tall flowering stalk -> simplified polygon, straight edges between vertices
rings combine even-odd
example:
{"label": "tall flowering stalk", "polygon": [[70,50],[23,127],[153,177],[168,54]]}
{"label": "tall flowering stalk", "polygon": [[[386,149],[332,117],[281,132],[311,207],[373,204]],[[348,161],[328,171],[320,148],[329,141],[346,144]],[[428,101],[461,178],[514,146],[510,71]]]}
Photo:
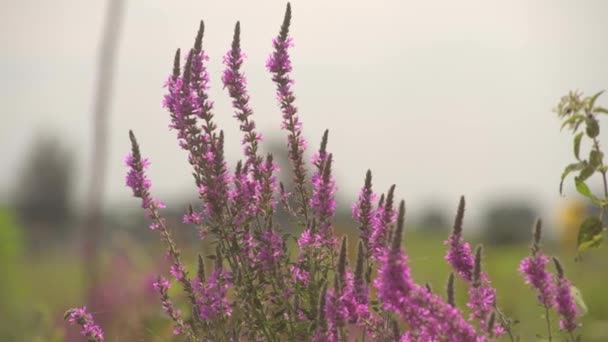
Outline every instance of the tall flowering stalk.
{"label": "tall flowering stalk", "polygon": [[306,169],[304,161],[304,152],[307,146],[306,141],[302,134],[302,123],[298,115],[298,109],[294,106],[295,98],[292,88],[294,81],[289,74],[292,70],[292,66],[290,56],[288,51],[293,45],[293,41],[289,34],[289,28],[291,21],[291,5],[288,3],[283,22],[279,34],[273,41],[274,50],[267,60],[266,65],[269,72],[273,75],[272,79],[275,84],[277,89],[276,94],[282,113],[282,128],[288,132],[288,151],[292,166],[294,177],[294,187],[299,196],[300,210],[306,222],[308,219],[308,210],[307,205],[309,198],[309,194],[305,184],[306,180]]}
{"label": "tall flowering stalk", "polygon": [[[460,200],[453,231],[445,244],[449,246],[445,259],[455,271],[449,276],[446,300],[431,291],[431,284],[419,285],[413,279],[406,252],[402,246],[405,221],[404,201],[395,210],[395,185],[377,199],[372,187],[372,176],[369,170],[352,212],[360,231],[355,267],[350,266],[346,238],[336,236],[332,222],[336,209],[336,182],[333,175],[334,155],[327,150],[328,131],[324,132],[319,149],[308,162],[304,157],[306,145],[292,87],[289,30],[292,9],[288,4],[279,35],[273,41],[273,51],[266,65],[277,87],[277,95],[294,175],[293,179],[297,208],[292,209],[290,195],[283,184],[277,186],[276,175],[279,171],[271,155],[263,155],[258,151],[262,135],[256,128],[245,75],[241,69],[246,56],[241,48],[240,23],[236,23],[231,47],[223,57],[224,69],[221,80],[231,99],[235,117],[242,133],[243,158],[230,172],[224,156],[225,135],[214,121],[214,105],[209,96],[209,58],[203,48],[204,25],[201,21],[193,46],[183,57],[177,49],[163,104],[169,112],[170,128],[177,132],[178,145],[187,153],[200,199],[198,204],[189,206],[182,220],[198,229],[200,237],[215,246],[215,253],[205,253],[216,264],[210,273],[205,270],[205,258],[198,256],[198,269],[192,278],[171,235],[171,231],[161,213],[164,204],[151,195],[151,182],[145,173],[150,164],[142,155],[135,135],[130,131],[131,152],[125,160],[128,169],[126,182],[151,221],[150,228],[159,234],[166,246],[171,280],[160,276],[153,285],[160,297],[160,306],[172,322],[173,332],[189,341],[350,341],[356,338],[386,341],[486,341],[498,338],[506,328],[511,338],[508,321],[496,306],[496,292],[482,266],[482,248],[477,248],[474,254],[462,235],[465,200]],[[519,269],[525,280],[539,293],[539,300],[547,309],[554,306],[561,317],[560,327],[571,334],[578,325],[575,319],[578,313],[569,291],[571,286],[557,260],[558,275],[553,281],[545,269],[548,259],[540,251],[540,222],[532,248],[532,255],[522,261]],[[82,307],[68,311],[66,319],[82,327],[82,334],[91,342],[103,341],[103,332]],[[455,274],[468,284],[470,316],[466,318],[455,302]],[[279,204],[290,217],[292,226],[282,228],[276,214]],[[171,282],[181,284],[187,298],[169,298]],[[312,168],[311,178],[307,178],[307,169]]]}
{"label": "tall flowering stalk", "polygon": [[397,224],[390,247],[385,250],[375,284],[378,290],[378,296],[384,308],[397,313],[407,323],[411,330],[405,335],[404,339],[411,340],[429,341],[438,340],[463,341],[484,340],[463,317],[459,310],[446,303],[438,296],[428,292],[425,288],[421,287],[413,282],[410,270],[407,264],[407,256],[401,248],[401,244],[404,227],[405,205],[402,200],[399,209]]}
{"label": "tall flowering stalk", "polygon": [[576,318],[579,313],[573,298],[571,290],[572,285],[569,280],[565,277],[563,268],[558,259],[554,257],[553,259],[557,273],[556,282],[556,295],[555,299],[557,312],[561,316],[560,325],[560,329],[567,331],[570,336],[571,341],[575,341],[573,331],[580,325],[576,322]]}
{"label": "tall flowering stalk", "polygon": [[364,185],[359,194],[358,200],[353,206],[352,215],[359,223],[360,236],[368,252],[370,248],[369,246],[372,226],[374,218],[373,203],[376,197],[372,189],[372,175],[371,170],[368,170],[365,177]]}
{"label": "tall flowering stalk", "polygon": [[540,243],[542,231],[542,220],[537,220],[534,230],[533,239],[533,243],[531,247],[531,256],[524,258],[520,264],[519,271],[524,277],[526,284],[530,284],[537,293],[538,300],[545,309],[545,317],[547,325],[548,337],[549,341],[552,341],[551,324],[549,314],[549,309],[555,305],[555,286],[551,279],[552,277],[545,266],[549,263],[549,258],[543,254],[540,247]]}
{"label": "tall flowering stalk", "polygon": [[[469,291],[469,301],[466,306],[472,310],[468,320],[476,320],[480,328],[487,327],[492,314],[495,309],[500,313],[496,308],[496,291],[493,287],[487,274],[482,271],[482,249],[480,245],[473,256],[469,243],[465,241],[462,235],[465,206],[465,197],[461,196],[458,207],[452,232],[448,239],[444,243],[449,246],[445,259],[452,267],[457,274],[466,282],[470,284]],[[509,333],[509,337],[513,340],[506,317],[502,317],[502,322],[491,320],[493,324],[485,331],[492,336],[501,336],[505,331]]]}

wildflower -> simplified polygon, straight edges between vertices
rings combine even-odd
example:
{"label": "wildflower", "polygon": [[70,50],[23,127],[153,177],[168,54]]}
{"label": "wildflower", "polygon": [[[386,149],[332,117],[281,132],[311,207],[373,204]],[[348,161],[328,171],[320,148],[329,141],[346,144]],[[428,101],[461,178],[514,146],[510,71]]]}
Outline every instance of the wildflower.
{"label": "wildflower", "polygon": [[181,312],[178,310],[176,310],[168,295],[168,291],[171,287],[171,283],[165,278],[160,275],[153,284],[154,289],[160,294],[163,309],[168,316],[174,321],[175,325],[173,332],[175,335],[179,335],[190,329],[185,327]]}
{"label": "wildflower", "polygon": [[571,282],[565,277],[563,268],[558,259],[554,257],[553,260],[557,271],[556,288],[556,297],[555,299],[557,311],[561,317],[560,324],[560,328],[569,332],[570,333],[580,325],[576,321],[576,317],[579,313],[571,293]]}
{"label": "wildflower", "polygon": [[232,285],[232,277],[230,273],[225,271],[221,268],[216,268],[206,279],[197,278],[192,285],[197,295],[196,299],[197,309],[201,318],[207,320],[220,319],[232,315],[232,307],[227,298],[227,291]]}
{"label": "wildflower", "polygon": [[371,233],[371,227],[373,219],[373,215],[372,202],[375,201],[375,195],[372,190],[372,175],[369,169],[366,174],[364,186],[360,191],[358,200],[353,207],[352,211],[352,215],[359,223],[360,235],[365,245],[369,250],[369,241]]}
{"label": "wildflower", "polygon": [[404,225],[405,206],[402,200],[399,210],[397,222],[397,228],[393,236],[392,244],[380,258],[380,266],[377,278],[374,283],[378,290],[378,297],[382,303],[383,308],[398,313],[401,317],[412,329],[409,333],[407,338],[423,340],[439,340],[449,338],[454,341],[476,341],[478,337],[473,327],[465,321],[459,310],[442,301],[440,297],[429,292],[413,282],[407,262],[407,255],[401,250],[401,244]]}
{"label": "wildflower", "polygon": [[261,162],[257,154],[258,146],[258,142],[262,140],[262,135],[256,132],[256,126],[254,121],[250,119],[253,112],[249,105],[249,96],[247,92],[247,79],[240,69],[246,56],[242,51],[240,45],[240,23],[236,22],[232,47],[223,58],[223,62],[226,67],[222,75],[222,80],[224,87],[228,89],[229,94],[232,99],[232,104],[235,111],[235,117],[240,121],[240,128],[245,134],[243,141],[245,155],[247,158],[246,169],[251,166],[255,169]]}
{"label": "wildflower", "polygon": [[266,67],[273,75],[272,79],[275,83],[277,89],[276,93],[282,114],[282,128],[288,131],[288,150],[289,158],[292,164],[294,175],[294,185],[299,195],[300,209],[305,218],[307,216],[308,192],[304,185],[306,178],[306,167],[305,169],[303,158],[306,147],[306,142],[302,134],[302,124],[297,113],[298,111],[294,104],[295,98],[292,90],[292,86],[294,82],[290,77],[289,73],[292,71],[292,67],[288,49],[294,45],[291,37],[289,37],[289,28],[291,20],[291,5],[288,3],[279,35],[273,41],[274,50],[267,60]]}
{"label": "wildflower", "polygon": [[532,255],[523,259],[518,269],[520,273],[524,276],[526,284],[530,284],[537,292],[539,302],[546,308],[552,307],[554,303],[555,291],[554,285],[551,278],[551,274],[545,269],[549,261],[548,257],[544,255],[540,249],[541,226],[541,222],[539,219],[535,226],[533,246],[531,247]]}
{"label": "wildflower", "polygon": [[462,228],[465,206],[465,200],[463,195],[460,200],[452,233],[446,242],[444,243],[450,246],[445,257],[446,261],[453,267],[456,272],[468,282],[472,282],[474,263],[474,258],[469,244],[464,239],[462,236]]}
{"label": "wildflower", "polygon": [[393,205],[395,185],[392,185],[389,189],[385,200],[384,194],[381,197],[375,215],[372,221],[372,230],[370,238],[370,247],[372,251],[372,256],[378,258],[383,252],[388,243],[390,225],[395,222],[396,214]]}
{"label": "wildflower", "polygon": [[312,209],[319,221],[319,232],[324,239],[329,239],[331,235],[330,226],[330,218],[334,215],[336,207],[335,194],[336,190],[335,181],[332,175],[332,164],[333,158],[332,154],[327,154],[326,149],[328,131],[325,131],[319,152],[313,156],[313,162],[317,167],[317,172],[314,173],[312,178],[313,192],[312,196],[310,200],[310,205]]}
{"label": "wildflower", "polygon": [[72,309],[66,312],[65,318],[72,324],[77,324],[81,326],[81,335],[86,336],[89,342],[100,342],[104,341],[104,334],[101,328],[95,323],[91,314],[86,311],[86,307]]}

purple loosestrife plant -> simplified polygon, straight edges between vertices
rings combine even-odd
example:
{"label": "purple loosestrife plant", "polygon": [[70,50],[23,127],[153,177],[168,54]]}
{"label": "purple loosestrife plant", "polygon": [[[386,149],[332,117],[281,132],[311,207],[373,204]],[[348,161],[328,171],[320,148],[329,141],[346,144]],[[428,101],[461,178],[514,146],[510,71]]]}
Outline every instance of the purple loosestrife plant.
{"label": "purple loosestrife plant", "polygon": [[[468,320],[476,320],[480,328],[487,327],[486,332],[491,336],[500,336],[506,331],[511,339],[513,338],[510,328],[510,322],[497,307],[496,302],[496,291],[492,286],[487,274],[482,271],[482,249],[480,245],[476,250],[475,256],[471,251],[469,243],[465,241],[462,235],[465,206],[465,199],[463,195],[460,199],[452,232],[448,239],[444,243],[449,246],[445,259],[462,279],[470,285],[468,293],[470,298],[467,307],[472,310]],[[495,310],[501,318],[500,322],[494,319],[490,320],[491,315]],[[493,326],[486,327],[491,321]]]}
{"label": "purple loosestrife plant", "polygon": [[[496,306],[496,291],[482,268],[481,247],[474,254],[462,235],[464,197],[460,201],[453,232],[445,243],[449,247],[445,258],[455,271],[449,277],[446,300],[432,292],[430,284],[418,285],[412,276],[407,254],[402,245],[405,226],[405,205],[403,200],[395,210],[395,185],[377,199],[372,186],[372,172],[367,170],[364,183],[352,211],[360,232],[355,267],[350,267],[346,238],[336,236],[332,222],[336,209],[336,182],[332,173],[334,157],[328,150],[329,133],[325,130],[319,147],[308,164],[300,116],[296,107],[289,50],[294,45],[290,36],[291,10],[289,4],[278,35],[273,41],[273,50],[266,64],[274,82],[293,175],[293,194],[276,181],[278,170],[271,155],[262,155],[258,148],[263,135],[256,128],[245,75],[241,69],[246,56],[241,47],[241,25],[237,21],[231,47],[223,57],[222,83],[232,101],[233,113],[242,134],[243,159],[230,169],[224,157],[224,134],[214,121],[214,107],[209,95],[210,77],[207,70],[210,60],[203,47],[204,25],[201,21],[193,46],[183,57],[177,49],[162,105],[169,111],[169,128],[177,133],[178,146],[187,152],[200,202],[188,207],[182,221],[195,227],[201,239],[214,246],[216,252],[198,256],[198,269],[190,271],[172,237],[171,229],[161,213],[165,205],[151,194],[152,185],[145,172],[151,163],[142,155],[134,133],[129,133],[132,149],[125,161],[128,168],[126,182],[151,221],[150,227],[166,246],[170,266],[161,272],[172,277],[159,276],[153,285],[160,298],[160,305],[172,323],[173,333],[188,341],[442,341],[489,341],[497,338],[506,330],[513,342],[509,321]],[[575,321],[577,310],[569,293],[570,285],[558,263],[558,277],[553,281],[545,270],[547,259],[539,249],[540,227],[532,249],[532,255],[521,262],[520,271],[537,292],[539,300],[546,308],[555,307],[562,318],[560,327],[570,333],[579,325]],[[90,341],[103,341],[103,333],[83,307],[68,311],[66,319],[81,326],[83,335]],[[455,303],[455,274],[469,286],[468,312],[462,311]],[[172,284],[179,284],[185,293],[184,297],[168,298]],[[290,216],[290,225],[283,227],[276,218],[280,210]],[[213,260],[212,270],[207,271],[208,258]]]}
{"label": "purple loosestrife plant", "polygon": [[542,221],[538,219],[534,227],[533,238],[533,242],[531,248],[531,256],[524,258],[520,264],[519,271],[524,277],[526,284],[530,284],[537,293],[537,298],[540,303],[545,309],[545,317],[547,325],[548,338],[550,342],[552,338],[551,323],[549,315],[549,309],[555,305],[555,287],[551,275],[545,267],[549,262],[549,258],[543,254],[540,247],[540,243],[542,231]]}
{"label": "purple loosestrife plant", "polygon": [[573,331],[580,325],[576,322],[576,318],[579,314],[578,310],[573,298],[571,290],[572,285],[569,280],[565,277],[563,268],[558,259],[554,257],[553,259],[557,273],[556,280],[556,293],[555,302],[557,311],[561,318],[560,323],[560,329],[567,331],[570,336],[570,340],[575,341]]}
{"label": "purple loosestrife plant", "polygon": [[81,326],[81,334],[86,337],[89,342],[104,342],[104,334],[101,328],[95,323],[91,314],[87,312],[86,307],[72,309],[67,311],[65,315],[65,319],[67,319],[69,323]]}

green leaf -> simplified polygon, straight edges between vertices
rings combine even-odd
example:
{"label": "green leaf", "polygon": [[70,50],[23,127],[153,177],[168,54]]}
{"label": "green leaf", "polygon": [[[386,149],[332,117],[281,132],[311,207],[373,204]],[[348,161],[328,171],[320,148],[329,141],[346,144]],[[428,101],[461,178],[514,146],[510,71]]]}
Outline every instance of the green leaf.
{"label": "green leaf", "polygon": [[580,144],[584,133],[582,132],[581,132],[577,134],[574,139],[574,154],[577,160],[580,160],[580,156],[579,158],[580,152]]}
{"label": "green leaf", "polygon": [[596,169],[602,164],[603,154],[601,151],[597,150],[593,150],[590,152],[589,159],[589,164],[595,168],[593,169]]}
{"label": "green leaf", "polygon": [[598,205],[602,205],[599,203],[601,203],[600,199],[595,196],[591,191],[589,187],[587,186],[585,182],[577,177],[575,180],[576,189],[580,194],[589,199],[595,204]]}
{"label": "green leaf", "polygon": [[587,135],[591,138],[594,138],[598,136],[600,131],[599,124],[597,120],[592,116],[591,115],[586,118],[586,131]]}
{"label": "green leaf", "polygon": [[592,108],[593,108],[596,101],[599,96],[603,93],[604,93],[604,90],[602,90],[590,98],[589,107]]}
{"label": "green leaf", "polygon": [[562,125],[560,129],[561,130],[568,125],[577,125],[577,127],[579,123],[585,120],[586,117],[585,116],[580,114],[576,114],[571,116],[566,120],[562,123]]}
{"label": "green leaf", "polygon": [[596,169],[596,168],[585,161],[584,164],[584,166],[579,174],[577,178],[581,181],[585,181],[586,180],[590,177],[592,176]]}
{"label": "green leaf", "polygon": [[559,190],[560,196],[563,192],[563,184],[565,179],[571,172],[578,171],[584,168],[585,167],[585,163],[583,162],[579,162],[581,163],[576,163],[570,164],[566,167],[562,173],[559,188]]}
{"label": "green leaf", "polygon": [[585,219],[581,225],[579,230],[577,242],[579,253],[589,248],[596,247],[600,245],[602,238],[602,223],[598,217],[592,216]]}
{"label": "green leaf", "polygon": [[594,113],[599,113],[608,114],[608,109],[601,107],[600,108],[599,106],[594,109]]}

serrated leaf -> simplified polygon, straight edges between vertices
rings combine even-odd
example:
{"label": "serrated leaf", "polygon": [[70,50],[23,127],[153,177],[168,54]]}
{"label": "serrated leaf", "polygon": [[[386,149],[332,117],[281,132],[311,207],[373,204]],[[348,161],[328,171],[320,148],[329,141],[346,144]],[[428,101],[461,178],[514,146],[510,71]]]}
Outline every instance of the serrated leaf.
{"label": "serrated leaf", "polygon": [[580,160],[579,154],[580,156],[580,148],[581,140],[583,136],[583,134],[585,133],[581,132],[577,134],[574,139],[574,154],[577,160]]}
{"label": "serrated leaf", "polygon": [[579,231],[577,241],[579,253],[589,248],[596,247],[601,243],[602,237],[602,223],[600,219],[596,216],[592,216],[585,219],[581,225]]}
{"label": "serrated leaf", "polygon": [[566,120],[562,123],[562,125],[560,129],[561,130],[568,125],[576,125],[577,128],[579,126],[577,125],[584,121],[586,117],[585,116],[580,114],[576,114],[571,116]]}
{"label": "serrated leaf", "polygon": [[563,184],[566,177],[572,172],[580,170],[585,167],[585,163],[583,162],[579,162],[581,163],[576,163],[570,164],[566,167],[562,173],[560,181],[559,190],[560,195],[562,194],[563,190]]}

